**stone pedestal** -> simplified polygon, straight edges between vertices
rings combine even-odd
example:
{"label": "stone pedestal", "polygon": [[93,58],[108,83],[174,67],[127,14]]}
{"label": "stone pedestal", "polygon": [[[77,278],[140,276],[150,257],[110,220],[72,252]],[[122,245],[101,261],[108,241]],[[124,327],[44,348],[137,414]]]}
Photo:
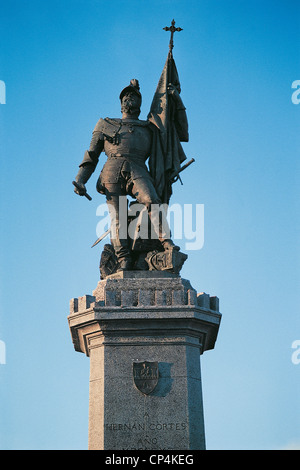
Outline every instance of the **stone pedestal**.
{"label": "stone pedestal", "polygon": [[205,449],[205,440],[200,365],[200,354],[214,347],[221,318],[217,298],[204,293],[198,294],[188,281],[179,276],[163,272],[132,271],[114,274],[99,282],[92,295],[88,295],[71,300],[70,313],[68,319],[75,350],[85,353],[90,359],[89,443],[89,449],[110,450],[192,450]]}

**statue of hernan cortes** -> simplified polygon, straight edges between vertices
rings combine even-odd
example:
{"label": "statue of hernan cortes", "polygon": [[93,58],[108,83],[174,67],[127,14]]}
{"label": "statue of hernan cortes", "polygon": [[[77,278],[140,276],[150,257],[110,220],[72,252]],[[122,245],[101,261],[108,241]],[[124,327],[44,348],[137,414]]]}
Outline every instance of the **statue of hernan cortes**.
{"label": "statue of hernan cortes", "polygon": [[[111,243],[109,251],[105,246],[106,259],[102,260],[102,279],[105,275],[121,270],[144,269],[160,269],[178,272],[187,256],[179,252],[179,247],[174,244],[170,237],[164,211],[152,210],[163,203],[168,204],[172,192],[171,186],[181,169],[180,165],[186,158],[180,143],[188,141],[188,125],[186,113],[180,94],[180,85],[176,67],[170,51],[162,74],[146,121],[139,119],[142,98],[138,80],[134,79],[120,93],[122,119],[112,118],[99,119],[94,129],[89,149],[85,153],[76,178],[75,192],[82,196],[87,195],[85,185],[96,168],[101,151],[105,152],[107,158],[97,182],[97,191],[105,195],[111,221]],[[145,207],[156,235],[155,240],[145,240],[145,243],[136,244],[133,250],[133,242],[122,225],[120,197],[129,195]],[[177,257],[177,267],[174,261],[174,256]],[[128,224],[129,216],[124,221]],[[140,256],[143,252],[142,263]],[[145,165],[147,160],[149,168]]]}

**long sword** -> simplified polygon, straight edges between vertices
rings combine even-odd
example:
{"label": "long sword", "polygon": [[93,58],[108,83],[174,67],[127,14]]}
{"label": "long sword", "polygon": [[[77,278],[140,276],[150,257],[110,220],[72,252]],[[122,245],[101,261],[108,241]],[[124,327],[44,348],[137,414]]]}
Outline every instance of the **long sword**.
{"label": "long sword", "polygon": [[110,233],[111,229],[110,227],[109,229],[98,238],[91,247],[94,247],[95,246],[101,241]]}

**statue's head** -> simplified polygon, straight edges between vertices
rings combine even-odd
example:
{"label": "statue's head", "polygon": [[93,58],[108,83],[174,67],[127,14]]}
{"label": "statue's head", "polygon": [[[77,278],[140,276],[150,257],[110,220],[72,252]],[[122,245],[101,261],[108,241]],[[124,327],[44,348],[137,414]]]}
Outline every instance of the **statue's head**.
{"label": "statue's head", "polygon": [[125,87],[120,93],[121,107],[122,114],[123,113],[138,115],[140,114],[140,111],[142,99],[141,94],[139,90],[140,89],[138,80],[132,79],[129,86]]}

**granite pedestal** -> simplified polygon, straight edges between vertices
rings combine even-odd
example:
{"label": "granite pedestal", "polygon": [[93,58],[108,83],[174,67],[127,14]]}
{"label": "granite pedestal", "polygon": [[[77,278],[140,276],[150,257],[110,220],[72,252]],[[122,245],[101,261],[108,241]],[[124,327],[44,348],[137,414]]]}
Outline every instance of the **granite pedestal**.
{"label": "granite pedestal", "polygon": [[114,274],[99,282],[92,295],[72,299],[68,319],[75,350],[86,354],[90,359],[89,440],[89,450],[192,450],[205,449],[205,439],[200,364],[200,356],[205,351],[214,348],[221,319],[217,297],[212,297],[204,293],[198,294],[188,281],[175,274],[163,272],[130,271]]}

